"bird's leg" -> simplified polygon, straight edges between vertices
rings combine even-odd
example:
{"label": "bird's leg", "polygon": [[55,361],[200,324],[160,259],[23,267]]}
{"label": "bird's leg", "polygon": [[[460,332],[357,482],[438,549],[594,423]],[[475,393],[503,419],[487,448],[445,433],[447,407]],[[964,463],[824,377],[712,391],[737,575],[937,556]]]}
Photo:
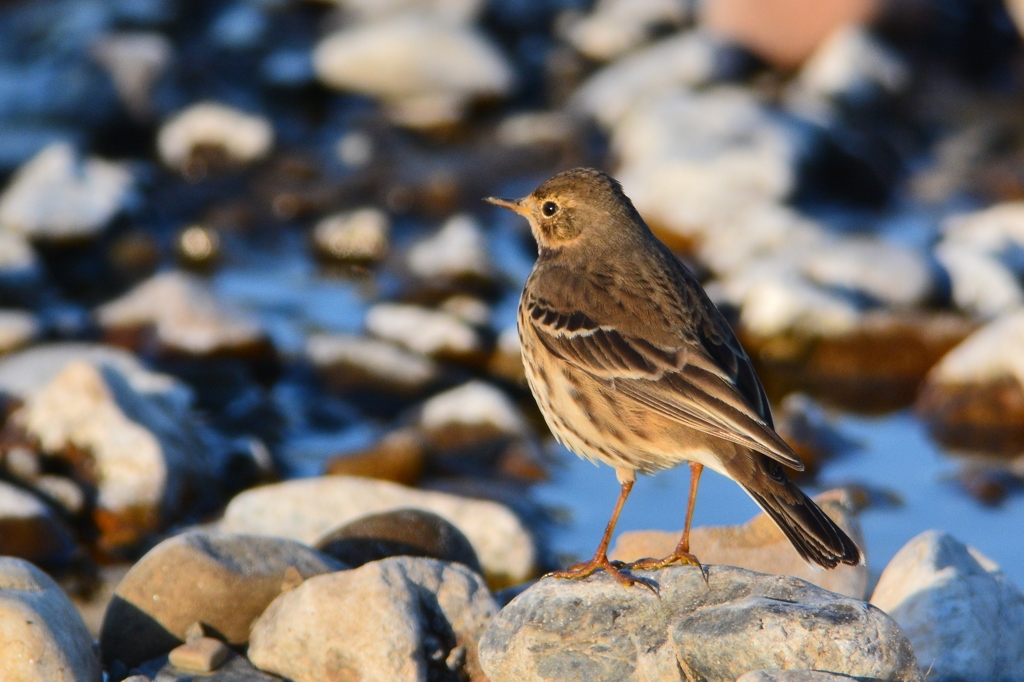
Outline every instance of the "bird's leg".
{"label": "bird's leg", "polygon": [[626,500],[634,484],[635,476],[632,472],[617,471],[621,484],[621,490],[616,504],[601,541],[594,556],[591,560],[573,565],[566,570],[549,573],[549,577],[572,579],[581,579],[589,576],[599,569],[606,570],[621,583],[627,587],[640,582],[622,573],[619,568],[623,565],[619,562],[612,563],[607,556],[607,550],[619,516]]}
{"label": "bird's leg", "polygon": [[[643,559],[628,565],[632,570],[656,570],[676,563],[700,567],[703,573],[704,569],[697,558],[689,552],[689,537],[694,507],[701,474],[704,466],[694,462],[690,462],[691,475],[689,496],[684,528],[682,537],[675,551],[670,555],[662,559]],[[707,580],[707,574],[704,572],[705,580]]]}

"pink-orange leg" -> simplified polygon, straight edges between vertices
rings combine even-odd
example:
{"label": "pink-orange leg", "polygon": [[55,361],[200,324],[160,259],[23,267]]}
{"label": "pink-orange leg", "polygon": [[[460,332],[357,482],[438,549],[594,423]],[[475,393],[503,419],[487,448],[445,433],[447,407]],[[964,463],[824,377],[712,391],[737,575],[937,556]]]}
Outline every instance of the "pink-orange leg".
{"label": "pink-orange leg", "polygon": [[682,538],[673,554],[661,559],[643,559],[628,565],[632,570],[656,570],[675,563],[696,566],[704,570],[698,559],[689,552],[689,537],[694,507],[701,474],[704,466],[691,461],[690,465],[691,475],[689,499]]}
{"label": "pink-orange leg", "polygon": [[548,573],[550,577],[569,579],[581,579],[589,576],[599,569],[606,570],[621,583],[627,587],[640,582],[621,572],[607,557],[607,551],[619,516],[627,498],[633,486],[634,481],[630,479],[621,482],[621,490],[616,504],[601,541],[593,558],[588,561],[576,564],[563,571]]}

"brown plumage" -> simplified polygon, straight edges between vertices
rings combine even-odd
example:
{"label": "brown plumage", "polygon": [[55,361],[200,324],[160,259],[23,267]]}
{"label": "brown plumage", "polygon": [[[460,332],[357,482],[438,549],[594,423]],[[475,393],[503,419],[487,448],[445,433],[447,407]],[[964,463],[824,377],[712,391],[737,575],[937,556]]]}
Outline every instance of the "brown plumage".
{"label": "brown plumage", "polygon": [[692,473],[690,497],[683,537],[676,552],[662,560],[636,563],[633,568],[656,568],[676,561],[700,565],[689,552],[688,539],[694,499],[702,467],[707,466],[739,483],[773,519],[805,559],[826,568],[862,562],[861,553],[851,539],[786,477],[782,464],[801,470],[804,465],[775,431],[768,401],[752,366],[728,324],[692,274],[652,233],[615,180],[595,169],[576,169],[556,175],[521,200],[487,199],[527,217],[540,251],[521,298],[518,323],[527,377],[536,400],[554,436],[577,455],[614,467],[623,490],[595,558],[557,575],[578,578],[604,567],[627,585],[635,581],[610,564],[605,553],[617,518],[638,471],[648,474],[689,461]]}

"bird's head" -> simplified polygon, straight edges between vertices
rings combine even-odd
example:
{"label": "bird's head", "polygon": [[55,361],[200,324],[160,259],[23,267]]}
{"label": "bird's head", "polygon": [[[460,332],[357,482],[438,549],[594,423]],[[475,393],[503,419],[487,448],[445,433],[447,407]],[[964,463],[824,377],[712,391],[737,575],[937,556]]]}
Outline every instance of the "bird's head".
{"label": "bird's head", "polygon": [[607,174],[593,168],[577,168],[557,174],[545,182],[530,194],[517,200],[488,197],[486,201],[511,210],[527,218],[534,236],[541,248],[556,249],[576,241],[594,237],[605,239],[633,224],[643,224],[630,201],[624,194],[619,183]]}

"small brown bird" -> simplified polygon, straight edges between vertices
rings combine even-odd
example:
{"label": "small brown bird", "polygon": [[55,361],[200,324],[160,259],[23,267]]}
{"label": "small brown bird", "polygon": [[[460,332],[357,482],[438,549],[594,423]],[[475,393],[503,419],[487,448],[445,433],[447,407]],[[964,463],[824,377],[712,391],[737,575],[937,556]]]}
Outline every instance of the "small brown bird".
{"label": "small brown bird", "polygon": [[627,586],[636,582],[608,560],[607,549],[619,515],[638,473],[649,474],[689,461],[691,482],[683,535],[675,552],[666,558],[632,563],[631,569],[654,569],[676,562],[701,566],[689,550],[689,531],[700,476],[705,465],[738,483],[777,524],[805,560],[827,568],[863,561],[858,546],[787,477],[783,465],[802,471],[804,465],[775,431],[768,401],[751,363],[728,324],[691,272],[655,237],[614,179],[599,170],[580,168],[558,174],[521,200],[486,199],[527,217],[540,252],[520,300],[518,323],[526,374],[534,396],[554,436],[577,455],[615,468],[621,492],[594,558],[553,575],[581,579],[602,567]]}

